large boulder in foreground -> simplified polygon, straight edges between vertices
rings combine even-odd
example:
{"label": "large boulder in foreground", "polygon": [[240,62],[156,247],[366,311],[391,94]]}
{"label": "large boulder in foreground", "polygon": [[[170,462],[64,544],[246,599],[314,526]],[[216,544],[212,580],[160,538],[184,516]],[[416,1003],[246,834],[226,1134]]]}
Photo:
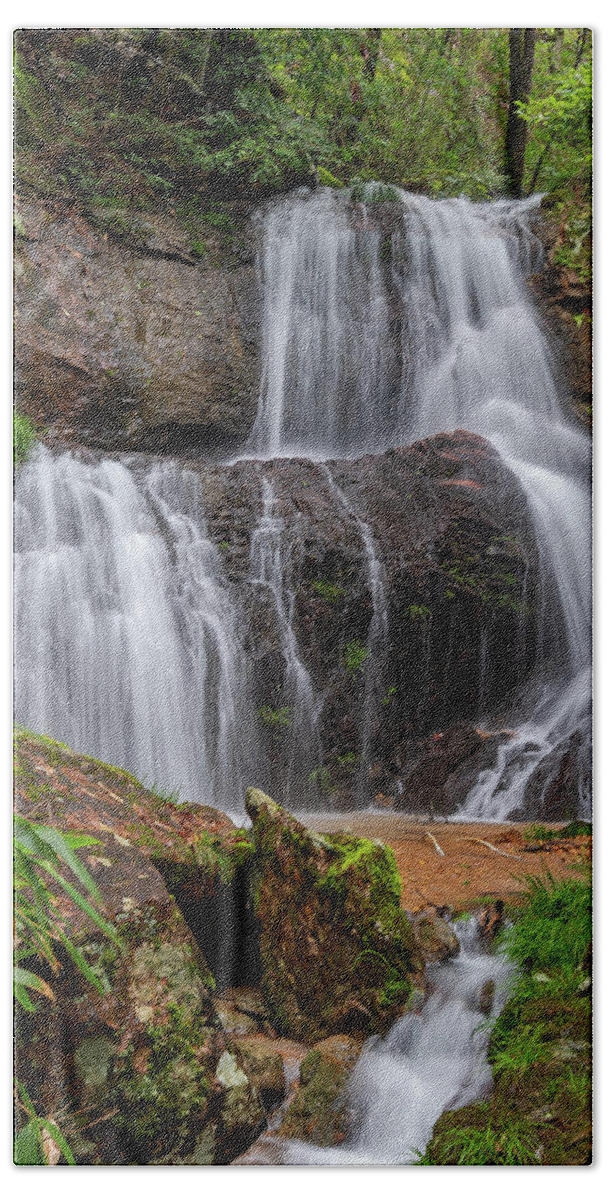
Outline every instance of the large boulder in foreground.
{"label": "large boulder in foreground", "polygon": [[[78,851],[101,891],[104,915],[120,936],[120,948],[103,935],[93,921],[58,888],[57,914],[64,930],[100,981],[101,992],[75,970],[67,954],[57,975],[45,974],[56,998],[38,1000],[35,1013],[17,1012],[16,1075],[25,1086],[39,1115],[56,1118],[78,1164],[225,1164],[245,1149],[265,1126],[264,1109],[246,1071],[244,1059],[219,1022],[214,999],[215,983],[204,958],[158,867],[169,862],[188,879],[198,873],[204,891],[205,871],[196,863],[197,845],[209,848],[210,812],[198,814],[166,807],[124,772],[75,754],[57,743],[20,730],[16,739],[15,792],[17,810],[32,820],[71,833],[91,835],[97,842]],[[21,964],[44,976],[46,965],[36,958]]]}
{"label": "large boulder in foreground", "polygon": [[253,822],[257,864],[255,903],[259,922],[263,990],[275,1029],[284,1034],[308,1042],[341,1032],[366,1034],[385,1031],[404,1007],[412,990],[411,976],[420,966],[410,924],[400,905],[401,886],[393,851],[382,843],[343,834],[324,836],[311,832],[259,789],[247,790],[246,809]]}

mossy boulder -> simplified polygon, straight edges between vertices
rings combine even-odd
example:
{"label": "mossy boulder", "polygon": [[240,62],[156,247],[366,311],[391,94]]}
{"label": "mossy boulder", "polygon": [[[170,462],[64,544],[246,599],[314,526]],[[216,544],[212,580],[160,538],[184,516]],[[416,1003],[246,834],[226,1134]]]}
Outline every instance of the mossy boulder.
{"label": "mossy boulder", "polygon": [[227,1163],[250,1144],[264,1126],[263,1106],[215,1012],[215,981],[193,935],[152,858],[172,855],[175,863],[191,864],[196,852],[195,820],[191,824],[191,842],[180,843],[181,816],[176,806],[164,806],[127,774],[77,755],[50,740],[21,732],[16,738],[15,802],[22,815],[65,832],[86,833],[97,840],[78,851],[100,889],[105,917],[120,936],[119,946],[105,938],[95,923],[62,891],[55,908],[59,922],[100,982],[99,991],[65,957],[56,976],[38,959],[23,964],[49,979],[55,998],[39,999],[35,1013],[17,1012],[17,1075],[41,1115],[62,1113],[61,1128],[79,1164]]}
{"label": "mossy boulder", "polygon": [[255,875],[255,906],[259,923],[263,990],[274,1027],[284,1035],[310,1042],[338,1032],[367,1034],[386,1031],[410,998],[412,973],[421,965],[409,921],[400,904],[401,884],[392,850],[382,843],[344,834],[323,836],[310,831],[260,790],[248,789],[245,805],[253,823],[256,852]]}
{"label": "mossy boulder", "polygon": [[302,1063],[300,1070],[300,1088],[288,1110],[281,1127],[281,1136],[308,1141],[320,1146],[338,1145],[348,1133],[350,1114],[347,1095],[344,1090],[348,1079],[359,1057],[363,1044],[362,1040],[345,1035],[338,1035],[323,1040],[313,1047]]}

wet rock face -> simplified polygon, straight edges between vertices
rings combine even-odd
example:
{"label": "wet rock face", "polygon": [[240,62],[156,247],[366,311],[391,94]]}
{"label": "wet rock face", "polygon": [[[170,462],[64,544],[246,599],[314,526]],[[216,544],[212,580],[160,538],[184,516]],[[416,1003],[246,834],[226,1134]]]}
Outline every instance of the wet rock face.
{"label": "wet rock face", "polygon": [[568,737],[559,742],[540,764],[529,780],[524,795],[522,810],[527,818],[549,820],[573,819],[580,810],[580,797],[581,791],[591,794],[590,746],[588,734],[584,731],[575,731]]}
{"label": "wet rock face", "polygon": [[133,214],[129,234],[120,242],[96,228],[91,219],[68,207],[24,196],[17,198],[19,236],[16,245],[15,338],[17,403],[20,408],[59,439],[112,449],[178,450],[184,443],[208,453],[229,450],[242,440],[255,419],[258,387],[257,305],[253,235],[243,220],[243,243],[238,252],[223,250],[217,234],[204,229],[205,250],[201,259],[192,252],[193,238],[171,216]]}
{"label": "wet rock face", "polygon": [[323,836],[310,832],[286,811],[257,789],[248,789],[245,805],[254,825],[257,877],[254,896],[260,929],[263,990],[273,1026],[280,1034],[311,1042],[330,1033],[363,1034],[386,1031],[411,994],[411,974],[420,966],[408,920],[400,905],[401,886],[392,851],[381,843],[345,835]]}
{"label": "wet rock face", "polygon": [[587,427],[591,426],[592,411],[592,302],[590,282],[583,283],[576,272],[554,261],[555,251],[560,245],[562,231],[550,220],[539,224],[537,231],[545,247],[546,257],[542,269],[529,280],[530,288],[554,338],[555,348],[565,386],[565,399],[580,422]]}
{"label": "wet rock face", "polygon": [[[367,803],[377,794],[411,811],[452,812],[462,802],[480,767],[491,765],[498,743],[470,729],[473,744],[458,754],[450,728],[482,720],[525,680],[535,658],[537,557],[522,489],[486,440],[458,430],[380,455],[322,465],[307,461],[241,462],[224,468],[198,467],[209,532],[217,546],[240,613],[252,672],[252,707],[258,715],[259,735],[275,767],[274,788],[281,796],[293,739],[289,726],[294,701],[286,681],[284,646],[269,588],[255,584],[250,548],[262,514],[262,485],[270,483],[275,499],[274,515],[283,523],[284,596],[301,660],[309,675],[319,707],[318,730],[322,753],[317,808],[330,796],[332,807],[352,808],[353,793],[362,786]],[[366,522],[384,578],[383,627],[374,608],[369,556],[358,517]],[[421,767],[423,797],[407,783],[410,770],[430,754],[446,763],[442,778],[432,785]],[[439,757],[424,739],[440,733],[444,739]],[[363,763],[362,728],[368,726],[367,762]]]}
{"label": "wet rock face", "polygon": [[[249,1145],[264,1126],[264,1110],[236,1049],[218,1019],[213,996],[215,984],[208,967],[157,866],[166,856],[187,875],[197,873],[211,890],[214,872],[195,866],[196,847],[214,824],[212,810],[198,814],[164,806],[126,773],[82,757],[49,740],[22,733],[17,739],[16,800],[18,810],[29,819],[95,837],[98,843],[80,852],[103,894],[104,913],[121,936],[121,950],[105,939],[86,915],[62,894],[59,912],[68,934],[105,985],[102,995],[74,970],[69,958],[51,984],[57,1000],[40,1002],[35,1013],[18,1013],[17,1073],[41,1113],[70,1112],[64,1132],[78,1162],[91,1164],[166,1163],[227,1163]],[[221,827],[229,847],[230,831],[221,813],[216,815],[216,835]]]}

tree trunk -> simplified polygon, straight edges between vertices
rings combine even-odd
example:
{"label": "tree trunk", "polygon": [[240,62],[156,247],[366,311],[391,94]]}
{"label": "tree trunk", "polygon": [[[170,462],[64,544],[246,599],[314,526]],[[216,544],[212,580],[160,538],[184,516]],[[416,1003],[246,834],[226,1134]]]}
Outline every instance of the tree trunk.
{"label": "tree trunk", "polygon": [[527,138],[527,124],[518,111],[518,103],[526,103],[529,98],[533,67],[536,29],[509,29],[509,103],[505,147],[505,173],[507,177],[510,194],[518,198],[522,196],[526,144]]}

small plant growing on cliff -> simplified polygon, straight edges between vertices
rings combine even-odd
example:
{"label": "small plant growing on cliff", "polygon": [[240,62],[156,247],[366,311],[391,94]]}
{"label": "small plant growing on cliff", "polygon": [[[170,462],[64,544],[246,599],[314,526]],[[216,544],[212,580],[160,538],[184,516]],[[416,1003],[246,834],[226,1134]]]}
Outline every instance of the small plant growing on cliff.
{"label": "small plant growing on cliff", "polygon": [[346,645],[344,649],[343,658],[344,665],[349,675],[353,676],[363,668],[368,656],[368,651],[361,641],[357,640],[353,640]]}
{"label": "small plant growing on cliff", "polygon": [[277,730],[291,727],[291,709],[288,707],[273,709],[268,705],[263,705],[258,711],[258,716],[263,723],[272,729]]}
{"label": "small plant growing on cliff", "polygon": [[328,794],[331,790],[331,778],[329,769],[325,766],[318,766],[313,770],[309,776],[309,783],[317,785],[323,794]]}
{"label": "small plant growing on cliff", "polygon": [[406,610],[409,617],[412,621],[427,622],[431,616],[431,611],[426,605],[412,605]]}
{"label": "small plant growing on cliff", "polygon": [[312,587],[313,591],[317,593],[323,599],[331,603],[335,603],[344,597],[346,591],[340,586],[321,579],[313,581]]}
{"label": "small plant growing on cliff", "polygon": [[28,417],[15,411],[13,422],[13,453],[15,465],[19,465],[25,462],[31,450],[37,439],[37,433],[35,427]]}

